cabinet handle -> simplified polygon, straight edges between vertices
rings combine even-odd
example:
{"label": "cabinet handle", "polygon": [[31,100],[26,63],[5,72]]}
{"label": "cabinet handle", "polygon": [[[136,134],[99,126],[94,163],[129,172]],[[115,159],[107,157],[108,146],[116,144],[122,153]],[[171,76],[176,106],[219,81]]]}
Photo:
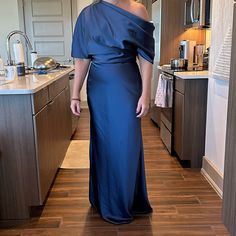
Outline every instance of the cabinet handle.
{"label": "cabinet handle", "polygon": [[48,106],[52,106],[54,104],[55,100],[53,100],[49,102]]}

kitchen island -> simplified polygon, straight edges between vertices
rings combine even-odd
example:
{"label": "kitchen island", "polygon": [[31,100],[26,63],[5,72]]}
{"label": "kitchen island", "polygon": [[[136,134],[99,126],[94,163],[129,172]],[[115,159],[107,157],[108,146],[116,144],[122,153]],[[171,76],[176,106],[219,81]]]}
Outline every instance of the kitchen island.
{"label": "kitchen island", "polygon": [[63,160],[70,142],[72,125],[70,106],[69,74],[74,70],[72,66],[65,69],[59,69],[44,75],[33,74],[24,76],[11,81],[2,81],[0,88],[0,187],[0,220],[20,220],[30,218],[31,207],[36,206],[43,205],[57,172]]}

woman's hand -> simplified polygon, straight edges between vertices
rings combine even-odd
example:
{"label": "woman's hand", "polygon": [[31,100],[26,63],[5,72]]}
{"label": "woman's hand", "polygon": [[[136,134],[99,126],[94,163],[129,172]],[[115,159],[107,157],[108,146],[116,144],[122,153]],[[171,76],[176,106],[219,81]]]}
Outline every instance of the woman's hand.
{"label": "woman's hand", "polygon": [[136,114],[139,114],[135,117],[139,118],[143,118],[142,117],[146,116],[149,111],[150,105],[150,98],[151,97],[142,95],[139,100],[138,103],[136,111]]}
{"label": "woman's hand", "polygon": [[77,116],[80,116],[80,114],[82,110],[80,105],[80,101],[78,100],[72,100],[71,103],[70,107],[72,111],[73,114]]}

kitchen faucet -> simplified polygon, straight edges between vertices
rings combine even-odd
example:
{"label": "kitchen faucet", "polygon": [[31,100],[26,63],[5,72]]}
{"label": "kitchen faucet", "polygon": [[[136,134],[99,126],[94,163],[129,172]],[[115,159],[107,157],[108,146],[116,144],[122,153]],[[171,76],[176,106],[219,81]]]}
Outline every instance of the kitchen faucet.
{"label": "kitchen faucet", "polygon": [[11,57],[11,53],[10,40],[13,35],[17,34],[22,35],[25,39],[28,47],[32,52],[33,50],[33,48],[31,43],[27,35],[23,32],[18,30],[13,30],[15,31],[10,32],[7,37],[7,53],[8,61],[8,65],[13,65],[13,62]]}

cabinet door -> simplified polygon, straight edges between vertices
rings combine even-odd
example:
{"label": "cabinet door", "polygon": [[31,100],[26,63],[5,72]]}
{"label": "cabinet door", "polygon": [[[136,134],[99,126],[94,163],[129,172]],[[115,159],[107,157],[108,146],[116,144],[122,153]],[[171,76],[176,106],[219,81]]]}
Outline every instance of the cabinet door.
{"label": "cabinet door", "polygon": [[37,164],[38,168],[39,186],[40,204],[43,204],[51,184],[54,177],[54,173],[52,172],[51,143],[52,137],[51,128],[49,124],[49,113],[48,106],[46,106],[35,116],[34,117],[35,124],[36,146],[36,154],[38,163]]}
{"label": "cabinet door", "polygon": [[179,158],[183,160],[183,134],[184,116],[184,95],[180,93],[177,91],[175,91],[174,94],[175,103],[174,110],[174,118],[175,116],[174,123],[174,149],[177,154],[179,157]]}
{"label": "cabinet door", "polygon": [[46,197],[55,176],[57,171],[61,164],[65,156],[70,140],[72,124],[70,107],[70,103],[69,88],[67,87],[57,96],[43,109],[34,117],[35,121],[36,147],[37,153],[39,180],[40,204],[43,203]]}
{"label": "cabinet door", "polygon": [[52,130],[53,135],[52,144],[52,148],[53,170],[55,174],[57,170],[60,166],[65,156],[70,140],[72,125],[71,113],[70,108],[70,102],[69,87],[65,87],[67,88],[64,90],[56,97],[54,99],[49,105],[50,115],[49,120],[50,126]]}

